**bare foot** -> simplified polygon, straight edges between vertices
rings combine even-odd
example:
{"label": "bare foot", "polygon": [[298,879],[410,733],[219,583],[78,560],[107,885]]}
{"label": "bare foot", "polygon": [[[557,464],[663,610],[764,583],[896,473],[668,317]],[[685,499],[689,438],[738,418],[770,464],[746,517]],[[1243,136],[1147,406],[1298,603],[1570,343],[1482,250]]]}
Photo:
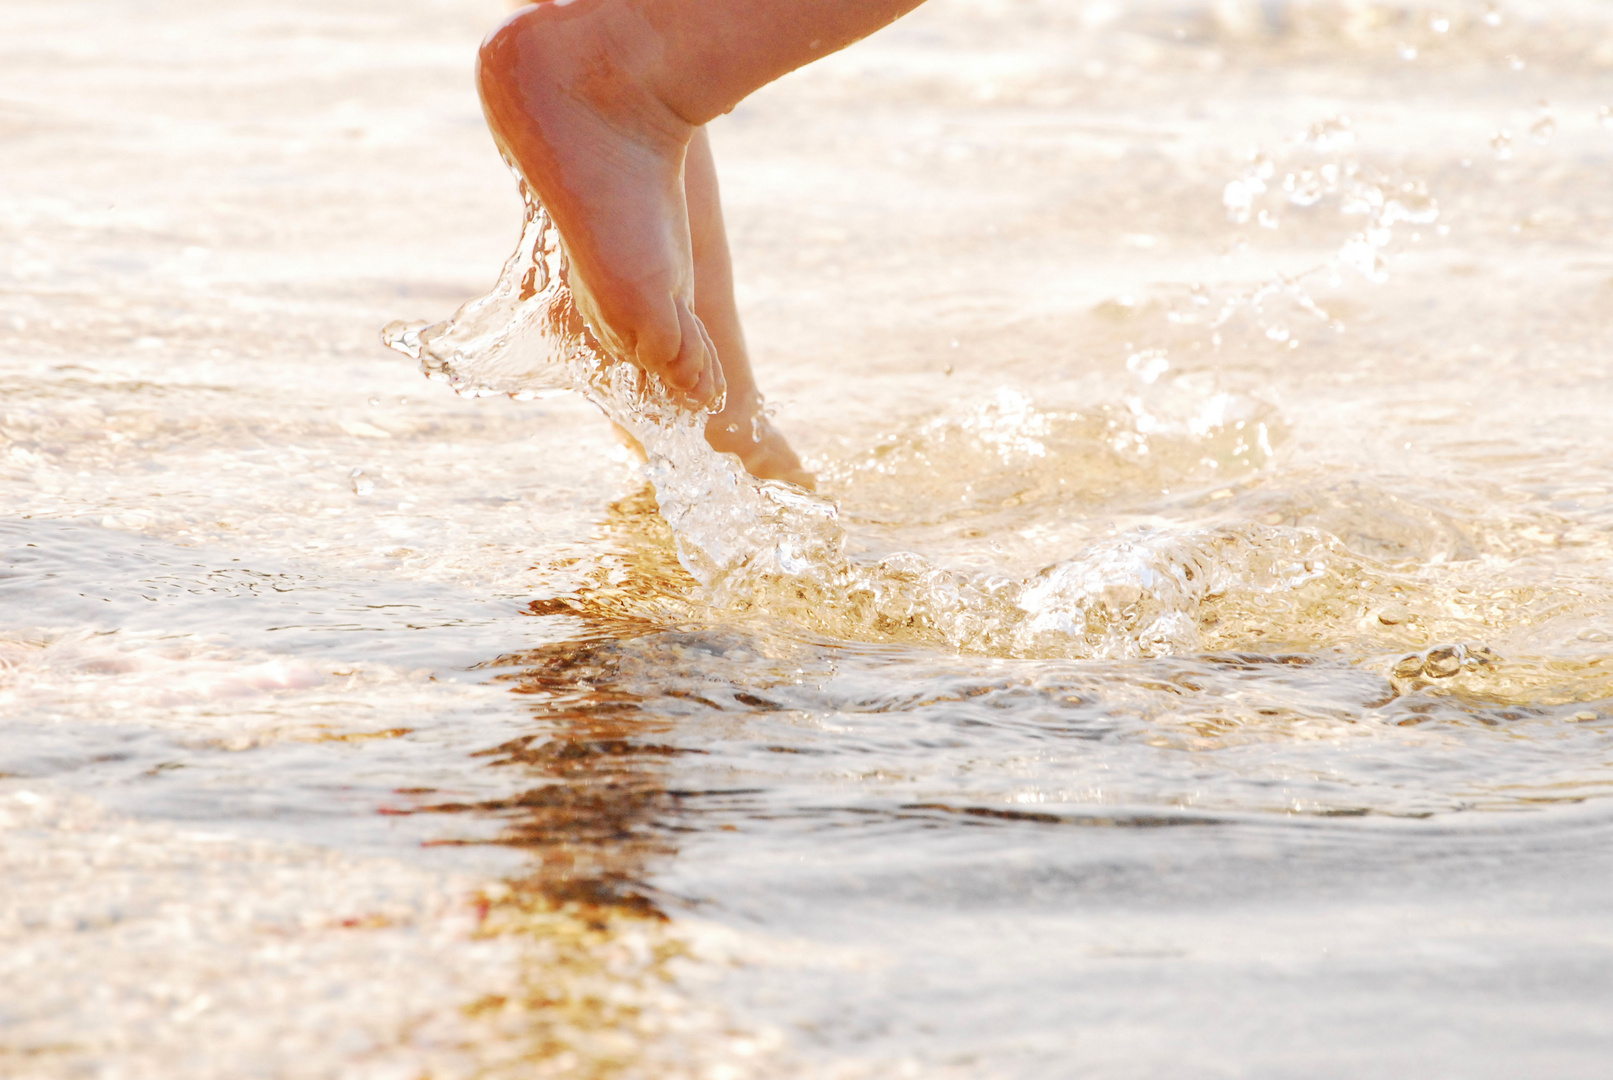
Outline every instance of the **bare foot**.
{"label": "bare foot", "polygon": [[613,355],[638,365],[699,406],[715,400],[725,388],[716,348],[695,312],[695,279],[683,174],[686,149],[696,129],[665,104],[641,79],[658,44],[654,31],[626,5],[544,4],[519,10],[488,36],[479,54],[478,84],[488,122],[501,151],[515,164],[556,223],[570,261],[572,290],[580,312]]}
{"label": "bare foot", "polygon": [[804,468],[798,456],[762,411],[759,394],[746,402],[738,401],[738,395],[730,393],[726,409],[711,416],[706,429],[706,441],[719,452],[736,454],[750,473],[758,478],[784,480],[810,490],[816,490],[816,478]]}
{"label": "bare foot", "polygon": [[[761,400],[755,397],[752,409],[727,408],[711,417],[706,428],[706,440],[717,452],[734,454],[750,474],[760,479],[784,480],[809,490],[816,490],[816,477],[804,468],[798,456],[761,410]],[[648,458],[641,445],[625,428],[612,424],[615,437],[643,463]]]}
{"label": "bare foot", "polygon": [[754,377],[734,294],[733,272],[715,165],[703,126],[691,141],[686,155],[685,186],[696,282],[696,312],[718,349],[728,389],[723,409],[712,415],[706,426],[707,441],[716,451],[736,454],[750,473],[759,478],[785,480],[813,490],[816,479],[802,467],[799,458],[763,412],[763,400]]}

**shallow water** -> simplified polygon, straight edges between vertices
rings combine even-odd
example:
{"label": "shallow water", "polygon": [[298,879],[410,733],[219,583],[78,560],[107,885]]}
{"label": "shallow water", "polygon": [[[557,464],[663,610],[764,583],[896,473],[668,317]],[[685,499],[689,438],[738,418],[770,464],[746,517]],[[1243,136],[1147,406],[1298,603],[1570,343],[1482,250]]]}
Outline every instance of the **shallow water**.
{"label": "shallow water", "polygon": [[1613,531],[1610,430],[1613,12],[1606,4],[1065,3],[935,0],[894,29],[764,91],[713,127],[749,338],[778,419],[820,476],[826,501],[746,482],[687,438],[639,427],[657,462],[640,472],[598,417],[533,350],[463,350],[438,371],[520,396],[458,397],[376,341],[383,323],[439,319],[489,288],[514,239],[521,206],[481,124],[468,69],[497,4],[12,4],[0,12],[0,231],[0,698],[5,701],[0,787],[0,1073],[59,1076],[1601,1076],[1610,1046]]}

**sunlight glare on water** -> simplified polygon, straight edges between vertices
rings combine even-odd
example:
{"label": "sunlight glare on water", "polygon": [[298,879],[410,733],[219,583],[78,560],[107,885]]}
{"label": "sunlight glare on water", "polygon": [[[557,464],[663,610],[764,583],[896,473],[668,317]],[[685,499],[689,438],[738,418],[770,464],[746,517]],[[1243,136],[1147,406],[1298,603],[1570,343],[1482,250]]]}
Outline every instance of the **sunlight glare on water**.
{"label": "sunlight glare on water", "polygon": [[[751,478],[633,368],[606,362],[571,305],[564,249],[540,205],[519,203],[483,129],[468,72],[497,3],[279,4],[251,11],[169,0],[150,18],[95,2],[8,8],[0,125],[15,180],[1,196],[2,485],[0,854],[8,874],[0,1070],[8,1075],[1098,1077],[1599,1076],[1608,1056],[1613,739],[1612,257],[1612,11],[1604,4],[934,0],[886,32],[765,89],[712,127],[748,337],[779,422],[820,479],[821,494]],[[643,445],[642,468],[614,445],[601,412]]]}

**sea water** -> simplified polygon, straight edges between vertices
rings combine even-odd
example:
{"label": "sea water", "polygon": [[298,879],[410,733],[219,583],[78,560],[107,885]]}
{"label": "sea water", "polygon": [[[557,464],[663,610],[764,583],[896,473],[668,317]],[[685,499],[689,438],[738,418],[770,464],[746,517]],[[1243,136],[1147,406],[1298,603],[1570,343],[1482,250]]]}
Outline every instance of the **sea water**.
{"label": "sea water", "polygon": [[[632,369],[605,363],[569,307],[564,248],[537,204],[523,204],[484,134],[467,73],[494,5],[13,5],[0,102],[5,145],[0,650],[3,1072],[21,1076],[1442,1076],[1599,1076],[1610,1053],[1609,890],[1613,483],[1608,482],[1613,15],[1603,4],[932,2],[895,28],[763,91],[713,127],[747,330],[776,419],[820,478],[820,494],[750,479]],[[601,411],[645,446],[642,468],[613,442]]]}

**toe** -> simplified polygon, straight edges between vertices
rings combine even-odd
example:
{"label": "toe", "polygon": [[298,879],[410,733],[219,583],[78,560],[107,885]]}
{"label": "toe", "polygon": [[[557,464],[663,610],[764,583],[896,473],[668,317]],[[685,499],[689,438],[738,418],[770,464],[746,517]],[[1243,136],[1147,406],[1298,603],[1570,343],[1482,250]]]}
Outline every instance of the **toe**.
{"label": "toe", "polygon": [[659,377],[675,389],[686,390],[696,382],[698,370],[685,374],[680,364],[683,358],[683,329],[675,301],[667,296],[662,302],[626,312],[627,317],[610,321],[614,324],[630,327],[632,346],[629,358],[646,371]]}
{"label": "toe", "polygon": [[659,377],[678,396],[694,405],[705,405],[721,393],[723,382],[716,360],[716,351],[705,329],[686,302],[669,298],[665,305],[648,317],[633,320],[637,325],[632,352],[633,360],[644,370]]}
{"label": "toe", "polygon": [[716,347],[703,322],[691,313],[690,318],[698,334],[707,361],[700,381],[690,396],[714,409],[720,408],[726,393],[726,381]]}
{"label": "toe", "polygon": [[722,392],[723,382],[714,347],[703,325],[684,301],[673,301],[676,312],[678,333],[675,340],[668,334],[640,335],[637,351],[639,362],[648,370],[658,375],[683,398],[694,405],[707,405]]}

